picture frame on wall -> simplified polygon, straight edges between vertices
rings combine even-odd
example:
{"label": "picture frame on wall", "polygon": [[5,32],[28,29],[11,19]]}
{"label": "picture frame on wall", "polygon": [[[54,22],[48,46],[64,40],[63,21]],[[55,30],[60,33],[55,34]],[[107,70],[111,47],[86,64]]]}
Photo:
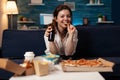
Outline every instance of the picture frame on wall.
{"label": "picture frame on wall", "polygon": [[31,3],[34,4],[42,4],[43,2],[43,0],[31,0]]}
{"label": "picture frame on wall", "polygon": [[75,2],[64,2],[64,4],[69,6],[73,12],[74,10],[75,12]]}

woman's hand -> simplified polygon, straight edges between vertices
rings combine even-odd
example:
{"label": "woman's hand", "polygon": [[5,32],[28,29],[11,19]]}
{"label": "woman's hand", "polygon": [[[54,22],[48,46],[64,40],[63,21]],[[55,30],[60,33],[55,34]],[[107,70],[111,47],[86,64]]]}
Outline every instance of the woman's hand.
{"label": "woman's hand", "polygon": [[50,26],[49,25],[45,32],[45,36],[47,36],[47,38],[52,30],[52,27]]}
{"label": "woman's hand", "polygon": [[76,29],[73,25],[69,24],[67,26],[68,33],[73,35]]}

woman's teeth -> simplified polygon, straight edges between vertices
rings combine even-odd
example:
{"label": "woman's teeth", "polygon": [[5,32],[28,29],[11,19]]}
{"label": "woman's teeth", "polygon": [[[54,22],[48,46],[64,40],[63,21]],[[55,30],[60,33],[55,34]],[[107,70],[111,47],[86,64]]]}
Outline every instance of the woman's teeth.
{"label": "woman's teeth", "polygon": [[69,23],[65,22],[63,23],[67,25]]}

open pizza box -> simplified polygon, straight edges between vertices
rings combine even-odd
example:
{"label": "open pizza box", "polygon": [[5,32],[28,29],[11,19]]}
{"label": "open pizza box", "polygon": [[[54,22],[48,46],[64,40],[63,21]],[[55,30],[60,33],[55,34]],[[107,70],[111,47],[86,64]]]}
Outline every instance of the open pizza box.
{"label": "open pizza box", "polygon": [[[97,72],[95,71],[100,72],[113,72],[113,69],[114,63],[101,58],[94,60],[88,60],[82,59],[84,60],[80,59],[82,60],[66,60],[62,62],[61,63],[62,70],[65,72],[77,72],[75,71],[84,72]],[[84,61],[84,65],[83,63]],[[94,63],[94,67],[93,65]]]}
{"label": "open pizza box", "polygon": [[7,71],[11,72],[18,75],[21,75],[25,72],[25,68],[22,67],[18,64],[8,59],[2,58],[0,58],[0,68]]}

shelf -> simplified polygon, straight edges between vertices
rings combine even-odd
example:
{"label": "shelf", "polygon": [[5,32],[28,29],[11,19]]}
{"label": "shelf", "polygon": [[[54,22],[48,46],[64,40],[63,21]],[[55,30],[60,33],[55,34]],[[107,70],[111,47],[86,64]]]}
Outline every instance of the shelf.
{"label": "shelf", "polygon": [[96,23],[103,24],[110,24],[115,22],[113,21],[100,21],[102,22],[98,22]]}
{"label": "shelf", "polygon": [[89,3],[85,5],[90,6],[103,6],[104,4],[103,3],[97,4],[98,3],[91,4]]}
{"label": "shelf", "polygon": [[65,0],[57,0],[60,1],[67,1]]}
{"label": "shelf", "polygon": [[17,23],[24,24],[36,23],[33,21],[17,21]]}
{"label": "shelf", "polygon": [[35,3],[31,3],[27,5],[46,5],[44,3],[40,4]]}

